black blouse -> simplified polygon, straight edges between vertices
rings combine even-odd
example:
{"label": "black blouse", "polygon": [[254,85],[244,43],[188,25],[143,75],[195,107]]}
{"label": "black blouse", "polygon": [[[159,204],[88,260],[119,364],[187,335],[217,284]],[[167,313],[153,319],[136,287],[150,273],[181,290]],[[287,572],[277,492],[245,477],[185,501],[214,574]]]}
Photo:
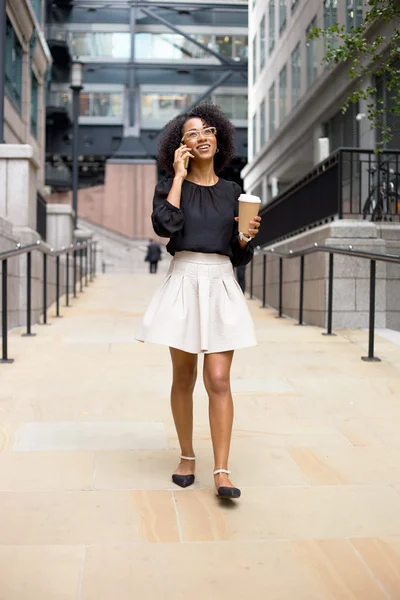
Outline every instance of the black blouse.
{"label": "black blouse", "polygon": [[171,238],[166,248],[170,254],[174,255],[176,251],[188,251],[219,254],[229,256],[233,266],[245,265],[251,261],[254,253],[252,242],[248,243],[245,248],[241,248],[238,238],[238,224],[234,219],[238,214],[238,197],[242,192],[240,187],[235,183],[220,178],[214,186],[202,186],[186,180],[182,184],[181,205],[179,209],[168,202],[167,198],[173,183],[172,177],[161,181],[156,185],[153,203],[152,221],[154,230],[158,236]]}

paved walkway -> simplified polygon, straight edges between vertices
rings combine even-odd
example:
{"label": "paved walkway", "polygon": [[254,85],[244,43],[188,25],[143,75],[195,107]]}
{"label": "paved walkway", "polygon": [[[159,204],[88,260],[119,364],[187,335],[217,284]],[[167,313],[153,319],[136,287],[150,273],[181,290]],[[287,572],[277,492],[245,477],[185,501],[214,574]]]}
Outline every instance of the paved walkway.
{"label": "paved walkway", "polygon": [[270,600],[377,600],[400,597],[400,346],[381,338],[375,347],[383,363],[367,364],[360,360],[366,349],[366,333],[350,332],[328,339],[316,328],[294,326],[293,322],[276,319],[273,311],[259,309],[256,302],[249,303],[257,324],[260,346],[237,353],[233,370],[236,416],[231,462],[234,480],[242,489],[242,499],[235,504],[221,504],[213,493],[212,462],[205,391],[200,383],[196,391],[195,446],[198,457],[197,483],[192,489],[178,490],[169,480],[177,462],[178,450],[168,402],[170,370],[168,349],[134,342],[134,332],[142,312],[161,276],[109,276],[100,277],[69,309],[63,309],[64,319],[52,319],[49,327],[34,327],[38,337],[27,339],[14,332],[10,340],[10,353],[17,361],[0,367],[0,600],[179,600],[242,600],[248,597]]}

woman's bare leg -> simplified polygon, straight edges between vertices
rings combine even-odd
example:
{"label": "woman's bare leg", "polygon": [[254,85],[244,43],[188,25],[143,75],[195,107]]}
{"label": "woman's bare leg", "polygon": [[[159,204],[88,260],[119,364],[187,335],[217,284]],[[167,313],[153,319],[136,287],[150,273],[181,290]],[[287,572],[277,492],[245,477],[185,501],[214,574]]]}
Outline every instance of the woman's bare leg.
{"label": "woman's bare leg", "polygon": [[[181,449],[182,456],[194,457],[193,444],[193,392],[197,376],[197,355],[188,353],[174,348],[170,348],[170,352],[173,366],[173,379],[171,391],[171,408]],[[183,475],[194,474],[195,461],[181,460],[175,472],[176,474]]]}
{"label": "woman's bare leg", "polygon": [[[214,453],[215,469],[228,469],[228,463],[232,429],[234,409],[230,386],[230,371],[233,358],[233,351],[219,353],[205,354],[204,359],[204,370],[203,374],[204,382],[209,398],[209,413],[211,433]],[[221,486],[234,487],[227,474],[222,473],[215,476],[215,483],[217,488]]]}

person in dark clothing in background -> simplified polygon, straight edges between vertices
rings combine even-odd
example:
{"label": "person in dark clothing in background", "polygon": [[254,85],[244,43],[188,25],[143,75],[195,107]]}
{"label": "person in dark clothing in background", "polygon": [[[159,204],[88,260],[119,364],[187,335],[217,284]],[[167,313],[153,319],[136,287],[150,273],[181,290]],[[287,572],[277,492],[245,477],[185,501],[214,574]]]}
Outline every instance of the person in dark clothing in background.
{"label": "person in dark clothing in background", "polygon": [[245,279],[246,265],[239,265],[236,269],[237,280],[242,290],[243,294],[245,293],[245,286],[246,284]]}
{"label": "person in dark clothing in background", "polygon": [[158,262],[161,258],[161,246],[152,239],[150,239],[145,260],[147,262],[149,262],[149,273],[157,273]]}

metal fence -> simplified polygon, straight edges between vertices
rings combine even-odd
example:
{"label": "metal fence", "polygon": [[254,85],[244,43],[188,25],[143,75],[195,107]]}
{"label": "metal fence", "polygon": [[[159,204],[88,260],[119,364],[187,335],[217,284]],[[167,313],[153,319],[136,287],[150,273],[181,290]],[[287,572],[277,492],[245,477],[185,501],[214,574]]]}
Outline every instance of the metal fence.
{"label": "metal fence", "polygon": [[[22,246],[18,244],[16,248],[0,252],[1,278],[1,329],[2,353],[0,357],[0,363],[12,363],[14,359],[8,358],[8,260],[17,256],[26,255],[26,332],[23,337],[29,337],[34,335],[31,330],[32,320],[32,252],[41,252],[43,261],[43,282],[42,293],[43,303],[42,324],[47,325],[47,315],[48,259],[54,259],[56,263],[56,317],[60,317],[60,300],[61,294],[60,267],[60,257],[64,256],[66,261],[65,278],[65,306],[69,307],[70,295],[71,291],[73,298],[77,298],[77,287],[82,293],[84,283],[87,287],[96,275],[97,253],[97,241],[78,243],[55,250],[39,240],[36,244]],[[70,258],[73,266],[72,290],[70,288]]]}
{"label": "metal fence", "polygon": [[350,148],[341,148],[317,166],[299,181],[277,197],[261,210],[262,221],[257,241],[261,245],[266,245],[286,238],[335,219],[365,219],[373,221],[400,221],[400,172],[400,151],[390,151],[375,154],[373,150],[366,150]]}
{"label": "metal fence", "polygon": [[329,246],[319,246],[316,242],[315,244],[297,251],[286,253],[270,248],[265,250],[258,248],[263,256],[261,289],[256,290],[254,283],[254,260],[250,265],[250,284],[249,295],[252,300],[255,295],[262,300],[262,308],[266,308],[267,288],[267,256],[272,255],[279,258],[279,282],[278,317],[283,319],[283,274],[285,261],[299,258],[300,280],[298,310],[299,310],[298,325],[304,325],[304,305],[305,261],[307,256],[321,252],[329,255],[328,295],[327,312],[327,332],[323,334],[329,336],[334,335],[333,330],[333,301],[334,279],[334,255],[357,257],[370,261],[369,322],[369,332],[368,355],[361,358],[365,361],[381,361],[374,353],[375,334],[376,262],[390,263],[400,265],[400,255],[364,251],[355,249],[350,245],[348,249]]}

